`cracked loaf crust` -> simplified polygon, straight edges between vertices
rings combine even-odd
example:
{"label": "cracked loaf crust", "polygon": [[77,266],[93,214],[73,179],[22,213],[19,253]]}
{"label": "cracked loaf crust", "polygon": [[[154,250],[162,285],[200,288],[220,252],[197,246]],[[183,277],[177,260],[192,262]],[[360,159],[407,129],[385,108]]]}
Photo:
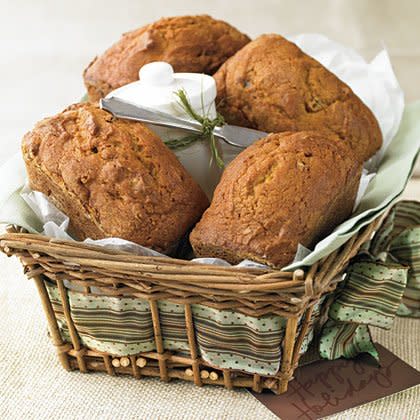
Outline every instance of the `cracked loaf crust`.
{"label": "cracked loaf crust", "polygon": [[297,46],[278,35],[271,34],[261,36],[248,44],[223,64],[214,76],[217,83],[219,111],[225,118],[228,123],[244,126],[270,132],[328,129],[335,133],[339,138],[349,143],[357,159],[363,162],[367,160],[382,146],[382,134],[375,116],[352,91],[349,87],[314,59],[302,52]]}
{"label": "cracked loaf crust", "polygon": [[357,162],[347,144],[342,142],[329,132],[319,132],[302,131],[271,134],[255,143],[237,156],[226,169],[216,190],[211,204],[190,235],[190,240],[196,255],[200,257],[220,257],[234,264],[244,259],[248,259],[281,268],[292,262],[299,243],[309,248],[322,238],[328,234],[351,214],[358,188],[361,172],[361,165]]}
{"label": "cracked loaf crust", "polygon": [[111,91],[121,86],[138,80],[138,72],[143,65],[155,61],[165,61],[171,64],[176,72],[190,72],[212,74],[232,55],[250,41],[248,37],[225,22],[214,19],[206,15],[163,18],[156,22],[127,33],[115,44],[104,53],[92,61],[84,72],[84,81],[91,101],[96,101]]}
{"label": "cracked loaf crust", "polygon": [[71,106],[58,115],[40,121],[33,130],[24,136],[22,148],[31,188],[47,195],[53,204],[69,216],[73,235],[82,240],[88,237],[95,239],[118,237],[167,253],[171,252],[192,225],[198,220],[208,204],[206,196],[180,163],[172,152],[168,150],[161,140],[143,124],[114,118],[110,114],[94,105],[86,103]]}

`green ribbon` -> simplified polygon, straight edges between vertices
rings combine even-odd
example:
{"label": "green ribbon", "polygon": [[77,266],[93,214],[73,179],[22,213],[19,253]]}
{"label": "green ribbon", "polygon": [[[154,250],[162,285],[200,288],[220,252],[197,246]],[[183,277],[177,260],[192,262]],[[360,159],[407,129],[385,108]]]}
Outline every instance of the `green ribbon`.
{"label": "green ribbon", "polygon": [[373,238],[359,253],[349,266],[344,281],[335,293],[335,298],[329,309],[328,320],[322,330],[319,347],[321,357],[332,360],[341,357],[350,358],[366,351],[378,360],[378,354],[371,339],[368,326],[390,329],[396,315],[420,317],[420,203],[413,201],[402,201],[393,206]]}
{"label": "green ribbon", "polygon": [[367,325],[351,323],[344,323],[336,322],[332,320],[328,320],[324,326],[319,344],[319,352],[321,357],[325,359],[332,360],[342,357],[347,358],[352,358],[361,353],[368,353],[378,361],[379,357],[378,353],[372,341],[369,329]]}
{"label": "green ribbon", "polygon": [[420,318],[420,202],[412,201],[401,201],[394,206],[389,213],[372,241],[370,248],[370,253],[378,258],[380,257],[388,263],[395,261],[408,267],[407,278],[407,285],[405,289],[401,304],[397,313],[400,316],[407,316]]}

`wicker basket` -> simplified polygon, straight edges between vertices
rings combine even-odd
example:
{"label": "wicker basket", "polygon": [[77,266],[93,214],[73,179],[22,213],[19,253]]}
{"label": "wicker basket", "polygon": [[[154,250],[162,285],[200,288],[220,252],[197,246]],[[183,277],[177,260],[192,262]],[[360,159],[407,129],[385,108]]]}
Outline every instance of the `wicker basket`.
{"label": "wicker basket", "polygon": [[[35,281],[48,322],[50,336],[57,351],[60,362],[66,370],[78,369],[82,372],[102,371],[111,375],[126,374],[138,378],[152,376],[167,381],[174,378],[190,381],[199,386],[203,384],[223,385],[227,388],[248,387],[259,393],[267,388],[276,393],[284,393],[299,361],[302,345],[310,330],[322,323],[322,315],[313,316],[315,307],[322,297],[326,296],[335,289],[348,262],[371,236],[378,224],[377,220],[361,230],[340,248],[305,271],[284,272],[272,269],[238,268],[203,265],[177,259],[135,256],[88,245],[77,242],[53,240],[41,235],[24,233],[15,227],[10,227],[5,235],[0,236],[0,249],[9,256],[16,255],[23,264],[27,277]],[[200,352],[192,307],[199,304],[209,308],[227,309],[253,317],[272,315],[281,316],[285,321],[285,330],[281,345],[282,355],[277,374],[267,376],[235,369],[220,368],[204,360]],[[87,298],[100,292],[102,298],[122,296],[141,300],[147,303],[151,315],[152,335],[154,350],[132,354],[120,355],[102,351],[83,344],[69,304],[69,291],[70,287],[77,287]],[[165,348],[161,324],[159,302],[165,300],[181,306],[185,320],[188,351],[178,352]],[[56,288],[60,303],[53,302],[47,289],[52,285]],[[68,330],[68,337],[64,338],[58,321],[60,317],[65,320]],[[324,299],[324,313],[329,299]]]}

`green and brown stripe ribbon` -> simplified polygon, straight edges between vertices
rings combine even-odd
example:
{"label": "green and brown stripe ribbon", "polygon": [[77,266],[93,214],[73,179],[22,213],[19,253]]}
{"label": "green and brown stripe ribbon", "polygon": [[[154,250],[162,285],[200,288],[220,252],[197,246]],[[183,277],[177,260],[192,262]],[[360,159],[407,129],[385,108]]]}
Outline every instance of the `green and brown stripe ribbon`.
{"label": "green and brown stripe ribbon", "polygon": [[386,254],[388,261],[396,261],[408,267],[407,280],[407,284],[398,313],[398,315],[403,316],[420,317],[420,203],[415,201],[401,201],[394,206],[391,210],[375,237],[371,247],[370,252],[375,256]]}
{"label": "green and brown stripe ribbon", "polygon": [[329,359],[335,359],[341,357],[353,357],[359,353],[367,352],[377,359],[378,355],[371,340],[368,329],[369,325],[387,329],[391,328],[395,315],[420,317],[420,203],[413,201],[402,201],[393,206],[368,246],[363,249],[348,268],[345,280],[336,293],[336,297],[329,310],[329,319],[323,329],[320,341],[320,356]]}

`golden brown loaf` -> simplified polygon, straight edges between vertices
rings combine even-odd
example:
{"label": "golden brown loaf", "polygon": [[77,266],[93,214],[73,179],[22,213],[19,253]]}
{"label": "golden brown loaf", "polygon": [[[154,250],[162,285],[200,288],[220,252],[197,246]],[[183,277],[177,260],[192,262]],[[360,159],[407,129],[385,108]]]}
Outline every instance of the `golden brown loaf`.
{"label": "golden brown loaf", "polygon": [[58,115],[41,120],[32,131],[25,135],[22,148],[31,187],[47,195],[55,205],[70,217],[72,232],[78,239],[92,238],[119,237],[164,252],[170,252],[185,233],[199,218],[208,204],[208,200],[200,188],[159,138],[141,123],[115,119],[108,113],[91,104],[77,104],[70,107]]}
{"label": "golden brown loaf", "polygon": [[363,162],[373,155],[382,145],[382,135],[376,119],[372,113],[352,91],[349,87],[314,59],[302,52],[297,46],[278,35],[262,35],[248,44],[223,64],[215,75],[218,92],[218,109],[229,123],[258,129],[269,132],[328,129],[335,133],[339,138],[349,143],[357,158]]}
{"label": "golden brown loaf", "polygon": [[303,131],[272,134],[258,141],[237,156],[226,169],[216,190],[211,204],[190,235],[190,240],[196,255],[202,257],[221,257],[232,263],[237,263],[244,259],[249,259],[276,267],[282,267],[292,262],[299,243],[310,248],[320,239],[329,233],[351,214],[358,187],[362,166],[353,158],[348,146],[329,133]]}
{"label": "golden brown loaf", "polygon": [[214,19],[206,15],[186,16],[161,19],[154,23],[127,33],[103,54],[92,61],[84,73],[84,79],[88,92],[90,100],[94,101],[104,96],[112,90],[138,79],[138,72],[143,65],[155,61],[165,61],[171,64],[176,72],[191,72],[213,74],[220,66],[227,59],[248,42],[249,38],[225,22]]}

